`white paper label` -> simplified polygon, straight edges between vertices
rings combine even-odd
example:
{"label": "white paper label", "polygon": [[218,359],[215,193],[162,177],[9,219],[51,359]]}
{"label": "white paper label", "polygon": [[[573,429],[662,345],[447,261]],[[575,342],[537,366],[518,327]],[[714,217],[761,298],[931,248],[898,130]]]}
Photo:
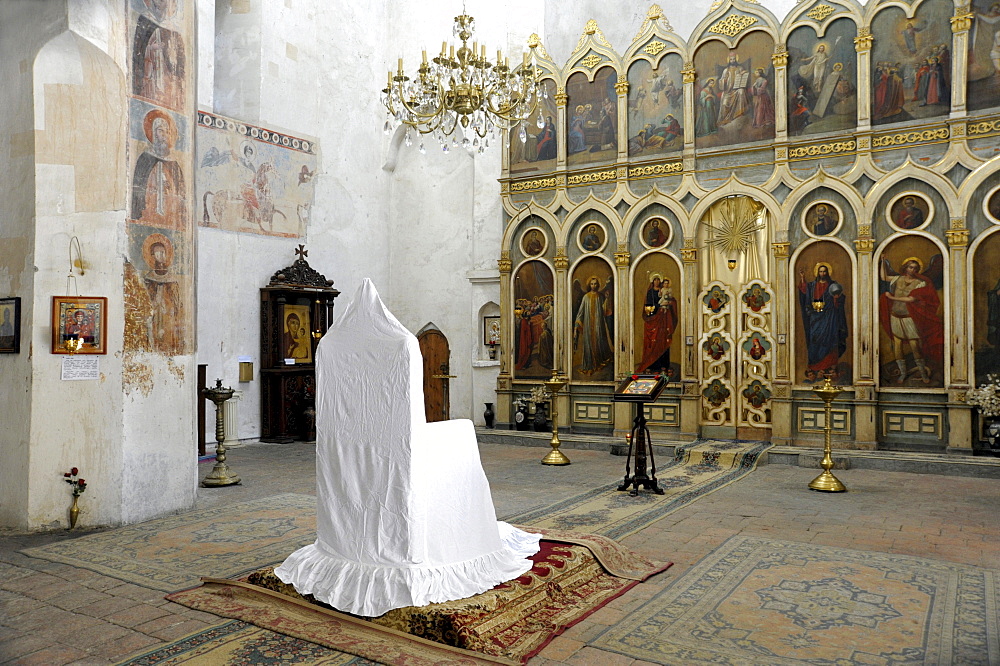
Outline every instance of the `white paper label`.
{"label": "white paper label", "polygon": [[99,379],[99,358],[96,356],[67,356],[62,359],[62,366],[61,379],[65,381],[80,380],[95,380]]}

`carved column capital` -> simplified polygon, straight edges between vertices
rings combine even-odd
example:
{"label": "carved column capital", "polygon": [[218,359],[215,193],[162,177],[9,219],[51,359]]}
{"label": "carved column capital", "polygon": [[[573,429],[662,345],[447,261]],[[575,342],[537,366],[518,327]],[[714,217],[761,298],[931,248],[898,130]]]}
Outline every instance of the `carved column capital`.
{"label": "carved column capital", "polygon": [[857,252],[862,253],[873,253],[875,242],[873,238],[869,237],[855,239],[854,242]]}
{"label": "carved column capital", "polygon": [[950,18],[951,27],[953,33],[966,32],[970,30],[975,16],[970,4],[966,4],[955,8],[954,16]]}
{"label": "carved column capital", "polygon": [[788,53],[787,46],[783,44],[777,44],[771,57],[774,68],[780,68],[787,67],[789,54]]}
{"label": "carved column capital", "polygon": [[619,76],[617,81],[615,84],[615,90],[618,95],[627,95],[629,88],[629,84],[626,76]]}
{"label": "carved column capital", "polygon": [[776,242],[772,244],[772,252],[775,258],[786,259],[789,257],[790,242]]}
{"label": "carved column capital", "polygon": [[860,53],[870,51],[872,47],[873,39],[870,28],[866,27],[861,27],[858,32],[858,36],[854,40],[856,51]]}
{"label": "carved column capital", "polygon": [[949,247],[954,248],[963,248],[968,246],[969,242],[969,230],[965,229],[951,229],[944,231],[948,241]]}
{"label": "carved column capital", "polygon": [[557,248],[557,252],[553,260],[554,265],[557,270],[563,271],[568,269],[569,263],[569,259],[566,253],[566,248],[561,246]]}
{"label": "carved column capital", "polygon": [[695,248],[681,248],[682,259],[684,263],[697,263],[697,258],[698,250]]}
{"label": "carved column capital", "polygon": [[512,269],[512,262],[509,251],[501,251],[501,257],[497,262],[500,273],[509,275]]}
{"label": "carved column capital", "polygon": [[688,62],[684,64],[681,70],[682,77],[683,83],[694,83],[696,77],[696,73],[695,68],[693,62]]}
{"label": "carved column capital", "polygon": [[554,96],[554,99],[558,108],[565,108],[567,104],[568,100],[568,95],[566,92],[564,87],[558,87],[556,92]]}

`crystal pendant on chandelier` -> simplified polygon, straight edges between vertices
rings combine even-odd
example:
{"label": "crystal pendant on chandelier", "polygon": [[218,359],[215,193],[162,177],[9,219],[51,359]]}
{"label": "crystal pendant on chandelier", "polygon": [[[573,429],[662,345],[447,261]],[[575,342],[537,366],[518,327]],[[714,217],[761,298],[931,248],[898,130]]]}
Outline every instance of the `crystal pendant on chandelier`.
{"label": "crystal pendant on chandelier", "polygon": [[[522,141],[526,141],[525,123],[537,109],[539,99],[548,97],[547,92],[538,80],[539,69],[535,65],[535,50],[540,43],[534,34],[520,64],[512,67],[499,49],[495,63],[486,57],[486,46],[472,40],[476,21],[464,12],[455,18],[452,34],[462,42],[458,47],[444,43],[439,55],[428,60],[426,51],[414,77],[406,76],[401,57],[396,72],[389,70],[386,88],[382,90],[382,101],[389,115],[383,130],[390,135],[397,124],[405,124],[422,135],[432,133],[443,141],[443,152],[449,152],[445,137],[451,136],[460,127],[465,138],[461,144],[468,148],[482,148],[489,144],[484,139],[498,130],[505,133],[516,125],[521,125]],[[544,119],[539,115],[538,126],[544,128]],[[452,144],[458,146],[458,138],[453,138]]]}

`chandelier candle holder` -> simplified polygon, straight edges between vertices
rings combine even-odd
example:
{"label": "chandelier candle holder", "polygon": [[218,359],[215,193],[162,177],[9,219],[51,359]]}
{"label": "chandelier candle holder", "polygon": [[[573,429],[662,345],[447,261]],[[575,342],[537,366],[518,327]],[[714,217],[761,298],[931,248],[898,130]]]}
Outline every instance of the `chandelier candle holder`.
{"label": "chandelier candle holder", "polygon": [[567,465],[571,463],[567,456],[561,452],[559,448],[561,444],[558,435],[558,419],[556,397],[557,394],[568,381],[568,377],[559,375],[557,370],[554,370],[551,378],[543,382],[550,396],[550,414],[552,425],[552,436],[550,442],[552,449],[542,460],[541,463],[547,465]]}
{"label": "chandelier candle holder", "polygon": [[822,399],[825,405],[824,438],[824,456],[820,464],[824,471],[809,484],[809,489],[825,492],[843,492],[847,490],[846,486],[829,471],[834,465],[832,458],[831,439],[832,434],[831,409],[832,403],[844,388],[832,384],[831,378],[827,374],[822,385],[813,388],[813,392]]}
{"label": "chandelier candle holder", "polygon": [[216,386],[211,388],[206,388],[202,390],[203,395],[214,403],[216,407],[216,438],[217,442],[216,455],[216,462],[211,472],[203,479],[202,484],[207,487],[215,487],[232,485],[241,483],[240,477],[232,472],[226,462],[226,450],[224,445],[225,435],[225,430],[223,404],[233,396],[235,389],[223,387],[221,379],[217,379]]}
{"label": "chandelier candle holder", "polygon": [[539,69],[535,65],[535,49],[540,44],[537,35],[532,35],[520,64],[511,69],[508,58],[498,48],[496,63],[487,60],[486,46],[474,41],[469,45],[475,29],[475,19],[464,12],[454,19],[453,35],[462,41],[459,47],[443,42],[440,54],[429,61],[425,49],[416,76],[411,79],[405,74],[403,59],[399,58],[396,73],[389,69],[386,88],[382,90],[382,100],[388,112],[383,131],[390,136],[400,125],[406,125],[404,145],[412,145],[414,132],[418,137],[420,152],[425,153],[423,135],[431,134],[438,140],[444,152],[457,145],[483,153],[497,134],[521,125],[520,135],[526,135],[526,121],[537,108],[540,97],[548,97],[538,80]]}

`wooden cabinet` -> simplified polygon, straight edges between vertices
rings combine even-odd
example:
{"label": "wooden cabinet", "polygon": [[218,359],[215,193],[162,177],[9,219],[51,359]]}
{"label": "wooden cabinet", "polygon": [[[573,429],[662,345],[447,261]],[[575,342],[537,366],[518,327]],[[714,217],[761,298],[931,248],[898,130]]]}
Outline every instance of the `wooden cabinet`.
{"label": "wooden cabinet", "polygon": [[292,265],[275,272],[268,285],[260,289],[261,343],[261,441],[270,442],[309,441],[315,439],[315,353],[317,344],[332,322],[334,301],[340,292],[332,287],[333,282],[310,267],[305,259],[307,253],[301,244],[296,252],[301,256]]}

